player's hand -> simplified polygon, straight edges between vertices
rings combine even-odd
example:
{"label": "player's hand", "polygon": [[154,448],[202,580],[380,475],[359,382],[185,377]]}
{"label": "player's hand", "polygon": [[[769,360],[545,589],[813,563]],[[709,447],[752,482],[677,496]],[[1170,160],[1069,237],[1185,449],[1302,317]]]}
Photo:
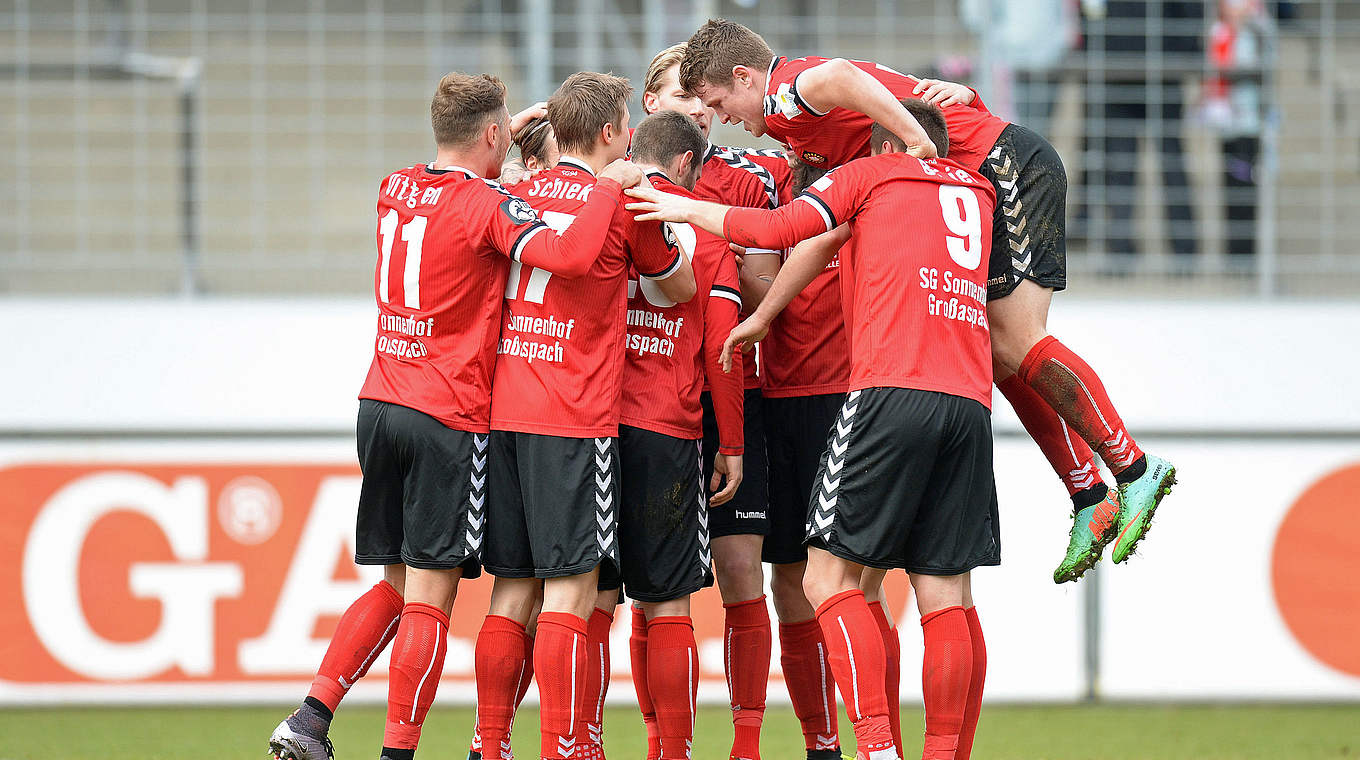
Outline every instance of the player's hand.
{"label": "player's hand", "polygon": [[720,359],[725,372],[730,372],[732,367],[732,357],[735,349],[748,350],[767,335],[769,328],[769,323],[757,314],[753,314],[731,331],[722,348]]}
{"label": "player's hand", "polygon": [[639,200],[626,205],[627,209],[636,213],[635,221],[662,221],[676,223],[687,222],[690,199],[652,189],[638,187],[627,191],[627,195]]}
{"label": "player's hand", "polygon": [[926,102],[942,108],[957,104],[962,105],[969,105],[975,97],[974,91],[965,85],[938,79],[924,79],[919,81],[912,92]]}
{"label": "player's hand", "polygon": [[518,138],[522,129],[529,123],[536,119],[547,115],[546,102],[540,101],[527,108],[511,117],[509,124],[509,128],[512,140]]}
{"label": "player's hand", "polygon": [[927,140],[925,142],[909,146],[906,150],[907,154],[911,155],[919,159],[933,159],[938,157],[938,152],[933,143]]}
{"label": "player's hand", "polygon": [[746,248],[735,243],[729,243],[729,249],[733,254],[740,273],[745,263]]}
{"label": "player's hand", "polygon": [[714,457],[714,471],[711,479],[709,491],[714,492],[709,501],[709,507],[719,506],[731,500],[734,496],[743,478],[743,459],[741,455],[724,455],[720,453]]}
{"label": "player's hand", "polygon": [[625,189],[634,187],[645,178],[642,171],[630,161],[623,159],[616,159],[606,166],[599,174],[599,178],[615,179]]}

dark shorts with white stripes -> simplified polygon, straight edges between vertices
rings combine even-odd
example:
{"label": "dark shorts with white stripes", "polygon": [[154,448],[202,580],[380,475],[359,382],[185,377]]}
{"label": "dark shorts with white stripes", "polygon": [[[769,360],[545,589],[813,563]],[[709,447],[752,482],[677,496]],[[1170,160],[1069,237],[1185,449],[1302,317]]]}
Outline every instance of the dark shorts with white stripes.
{"label": "dark shorts with white stripes", "polygon": [[997,196],[993,222],[993,235],[988,277],[988,298],[995,300],[1010,294],[1024,278],[1048,288],[1061,291],[1066,288],[1065,229],[1067,178],[1060,156],[1047,140],[1023,125],[1007,125],[979,170],[994,186]]}
{"label": "dark shorts with white stripes", "polygon": [[713,584],[707,508],[702,481],[700,441],[683,439],[621,424],[619,439],[622,485],[622,504],[619,520],[619,540],[624,591],[629,598],[645,602],[660,602],[678,599]]}
{"label": "dark shorts with white stripes", "polygon": [[901,388],[872,388],[849,393],[833,428],[811,500],[807,543],[859,564],[885,569],[902,568],[909,572],[933,575],[958,575],[979,566],[999,564],[999,524],[992,467],[991,413],[977,401],[943,393]]}
{"label": "dark shorts with white stripes", "polygon": [[358,455],[362,476],[356,526],[356,563],[367,565],[404,564],[421,569],[462,569],[466,579],[480,576],[486,493],[488,434],[451,430],[433,417],[405,406],[369,399],[361,399],[357,421]]}
{"label": "dark shorts with white stripes", "polygon": [[810,494],[828,443],[828,433],[841,410],[845,397],[844,393],[765,398],[766,434],[769,464],[770,529],[763,544],[762,560],[776,564],[790,564],[806,560],[805,538]]}
{"label": "dark shorts with white stripes", "polygon": [[617,509],[620,502],[620,468],[617,437],[577,438],[499,431],[490,432],[490,491],[485,538],[484,564],[488,572],[499,577],[523,578],[527,577],[550,578],[584,574],[599,566],[602,588],[616,588],[620,582],[617,531]]}

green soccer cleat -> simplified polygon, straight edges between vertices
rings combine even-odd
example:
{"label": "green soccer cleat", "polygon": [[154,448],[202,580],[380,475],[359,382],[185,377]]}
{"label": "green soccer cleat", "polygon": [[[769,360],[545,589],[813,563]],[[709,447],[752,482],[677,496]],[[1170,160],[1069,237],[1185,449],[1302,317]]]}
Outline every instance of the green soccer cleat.
{"label": "green soccer cleat", "polygon": [[1120,510],[1119,492],[1111,488],[1104,499],[1098,503],[1080,510],[1073,515],[1074,523],[1070,531],[1069,543],[1065,557],[1053,574],[1054,582],[1058,584],[1077,580],[1099,561],[1106,545],[1118,535],[1118,525],[1116,518]]}
{"label": "green soccer cleat", "polygon": [[1131,482],[1121,485],[1119,489],[1121,505],[1117,520],[1119,531],[1111,557],[1115,563],[1122,563],[1132,555],[1137,545],[1146,534],[1157,507],[1176,482],[1176,469],[1167,461],[1146,453],[1146,470],[1142,476]]}

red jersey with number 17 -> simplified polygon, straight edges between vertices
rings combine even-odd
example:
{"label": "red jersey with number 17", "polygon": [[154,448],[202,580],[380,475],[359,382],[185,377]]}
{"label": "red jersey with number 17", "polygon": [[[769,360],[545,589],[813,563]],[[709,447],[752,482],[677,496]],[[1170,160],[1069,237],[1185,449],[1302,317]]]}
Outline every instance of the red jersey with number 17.
{"label": "red jersey with number 17", "polygon": [[850,388],[899,387],[935,391],[976,400],[991,408],[992,367],[989,331],[986,315],[986,279],[995,191],[987,180],[946,159],[921,160],[902,152],[858,159],[829,172],[788,205],[770,213],[734,208],[726,214],[724,236],[739,244],[785,247],[848,222],[852,234],[849,249],[840,251],[854,277],[851,338],[853,348]]}
{"label": "red jersey with number 17", "polygon": [[[870,154],[870,135],[873,121],[864,114],[838,107],[824,113],[812,109],[798,93],[797,78],[804,71],[826,62],[828,58],[810,57],[795,59],[775,57],[769,69],[765,97],[765,125],[768,133],[785,144],[807,164],[822,168],[835,167]],[[949,159],[973,172],[977,171],[1008,123],[990,113],[977,93],[969,105],[953,105],[943,109],[949,135]],[[850,61],[883,84],[899,99],[914,98],[913,90],[920,80],[882,65],[866,61]]]}
{"label": "red jersey with number 17", "polygon": [[[581,278],[552,277],[545,270],[512,266],[504,291],[505,302],[491,411],[491,429],[566,437],[617,437],[627,302],[626,290],[630,263],[642,276],[662,280],[682,265],[681,251],[667,236],[661,223],[637,223],[621,203],[616,209],[607,236],[591,269]],[[597,181],[587,164],[566,156],[556,166],[508,188],[529,202],[549,226],[559,230],[567,228],[586,204]]]}

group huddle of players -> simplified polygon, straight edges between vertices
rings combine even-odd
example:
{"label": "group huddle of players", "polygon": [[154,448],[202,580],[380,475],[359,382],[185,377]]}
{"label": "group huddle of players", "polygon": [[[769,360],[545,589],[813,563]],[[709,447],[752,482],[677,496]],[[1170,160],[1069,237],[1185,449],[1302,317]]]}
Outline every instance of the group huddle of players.
{"label": "group huddle of players", "polygon": [[[379,187],[375,289],[380,315],[374,360],[360,396],[358,452],[362,473],[355,562],[385,566],[385,578],[345,611],[305,701],[270,737],[275,759],[320,760],[333,756],[327,732],[337,705],[390,641],[392,648],[383,759],[411,760],[439,681],[458,581],[488,571],[496,580],[475,648],[477,721],[469,757],[506,760],[514,714],[533,678],[541,696],[541,758],[602,760],[602,708],[610,677],[608,634],[618,605],[631,598],[631,671],[654,760],[691,757],[698,666],[689,595],[717,581],[725,606],[724,660],[735,730],[730,760],[757,760],[772,646],[762,563],[770,563],[783,671],[811,760],[840,756],[835,689],[840,688],[861,760],[901,758],[898,635],[881,602],[881,579],[893,567],[908,571],[924,630],[925,758],[969,758],[983,691],[987,655],[968,572],[1000,561],[990,413],[992,384],[1001,389],[1064,483],[1074,506],[1069,548],[1053,579],[1076,580],[1113,541],[1115,562],[1128,558],[1175,479],[1173,467],[1135,444],[1091,367],[1044,329],[1051,294],[1065,286],[1065,177],[1059,156],[1039,134],[993,116],[970,87],[908,76],[871,62],[776,56],[756,32],[733,22],[712,19],[684,43],[658,53],[645,75],[642,123],[629,131],[629,81],[597,72],[572,74],[548,101],[509,117],[504,84],[490,75],[447,74],[431,102],[436,160],[390,174]],[[783,152],[717,147],[707,140],[714,117],[783,143]],[[1107,486],[1092,453],[1097,451],[1117,482]],[[513,139],[523,165],[505,162]]]}

